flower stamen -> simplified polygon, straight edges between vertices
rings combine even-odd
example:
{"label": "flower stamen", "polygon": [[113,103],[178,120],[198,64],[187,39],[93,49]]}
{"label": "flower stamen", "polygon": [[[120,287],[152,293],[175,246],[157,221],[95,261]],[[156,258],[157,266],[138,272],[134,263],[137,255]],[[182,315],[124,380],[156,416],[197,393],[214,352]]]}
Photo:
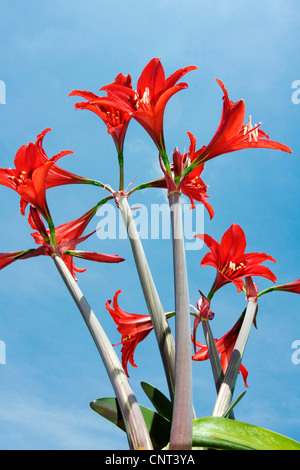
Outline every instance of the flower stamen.
{"label": "flower stamen", "polygon": [[229,261],[229,262],[224,268],[222,271],[224,275],[230,276],[230,275],[239,271],[245,267],[245,264],[241,262],[242,263],[237,264],[232,261]]}
{"label": "flower stamen", "polygon": [[108,111],[106,111],[107,119],[108,117],[109,126],[114,127],[116,127],[122,124],[120,117],[120,113],[118,109],[116,112],[116,113]]}
{"label": "flower stamen", "polygon": [[258,142],[258,128],[261,124],[261,121],[259,124],[255,124],[255,126],[252,125],[252,117],[250,114],[248,122],[244,127],[244,131],[243,132],[244,136],[247,135],[249,142],[251,142],[253,137],[255,142]]}
{"label": "flower stamen", "polygon": [[127,335],[127,336],[122,338],[122,342],[125,342],[131,339],[132,337],[132,335]]}
{"label": "flower stamen", "polygon": [[135,105],[137,110],[141,108],[141,109],[146,110],[150,108],[150,91],[148,87],[146,87],[144,92],[142,98],[140,98],[138,93],[136,93],[135,97],[136,101]]}
{"label": "flower stamen", "polygon": [[141,103],[145,104],[149,104],[150,100],[150,91],[148,87],[146,87],[142,98],[140,101]]}

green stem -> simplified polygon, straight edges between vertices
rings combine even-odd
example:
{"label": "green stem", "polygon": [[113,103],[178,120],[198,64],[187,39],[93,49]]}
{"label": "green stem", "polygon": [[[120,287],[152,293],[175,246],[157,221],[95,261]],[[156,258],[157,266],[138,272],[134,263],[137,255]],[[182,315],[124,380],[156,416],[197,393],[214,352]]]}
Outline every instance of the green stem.
{"label": "green stem", "polygon": [[169,195],[169,202],[171,215],[173,250],[174,278],[175,300],[175,310],[176,314],[175,321],[176,334],[175,359],[175,386],[174,407],[170,440],[170,450],[186,450],[191,449],[192,443],[192,430],[193,414],[192,389],[191,333],[189,299],[188,285],[184,242],[182,220],[182,213],[180,201],[181,193],[175,192]]}
{"label": "green stem", "polygon": [[111,193],[113,193],[113,191],[110,187],[110,186],[103,183],[99,181],[90,179],[86,179],[81,181],[81,184],[90,184],[105,189]]}
{"label": "green stem", "polygon": [[96,214],[98,209],[103,205],[110,200],[114,199],[114,196],[109,196],[105,198],[104,198],[97,203],[92,209],[94,212],[94,214]]}
{"label": "green stem", "polygon": [[235,386],[241,363],[245,348],[247,343],[251,328],[257,309],[257,303],[252,300],[249,300],[242,325],[237,339],[224,377],[224,379],[219,392],[213,413],[213,416],[222,417],[230,405],[233,395]]}
{"label": "green stem", "polygon": [[278,290],[278,286],[274,286],[276,287],[271,287],[264,290],[260,292],[257,296],[258,298],[263,295],[274,291]]}
{"label": "green stem", "polygon": [[175,350],[174,341],[155,285],[147,261],[129,204],[126,196],[121,195],[119,201],[119,206],[128,235],[139,277],[144,296],[154,329],[164,368],[168,384],[171,401],[173,401],[174,393],[175,367]]}
{"label": "green stem", "polygon": [[48,223],[50,234],[51,243],[52,243],[54,247],[57,247],[57,242],[56,238],[55,227],[53,222],[49,220]]}
{"label": "green stem", "polygon": [[166,151],[163,145],[161,149],[159,149],[160,155],[164,165],[165,169],[170,175],[172,174],[171,169],[170,162]]}
{"label": "green stem", "polygon": [[52,257],[59,272],[79,310],[91,334],[102,359],[120,406],[124,422],[126,426],[127,435],[130,447],[133,450],[143,448],[149,451],[153,449],[150,437],[138,403],[123,369],[113,347],[110,342],[100,324],[97,318],[86,300],[77,283],[74,279],[63,261],[58,255]]}
{"label": "green stem", "polygon": [[119,191],[122,191],[124,188],[124,159],[123,152],[121,151],[118,152],[119,171]]}
{"label": "green stem", "polygon": [[129,191],[127,195],[128,197],[133,193],[136,191],[148,188],[159,188],[163,187],[162,185],[163,179],[161,178],[162,179],[158,179],[145,183],[143,183],[135,187],[131,190]]}

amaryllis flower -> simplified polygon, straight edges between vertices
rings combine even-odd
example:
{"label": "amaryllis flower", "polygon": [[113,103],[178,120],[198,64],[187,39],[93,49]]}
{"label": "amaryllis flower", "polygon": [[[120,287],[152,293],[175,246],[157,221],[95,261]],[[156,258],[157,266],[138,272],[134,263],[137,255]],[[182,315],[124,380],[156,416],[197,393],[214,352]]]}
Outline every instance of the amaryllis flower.
{"label": "amaryllis flower", "polygon": [[87,239],[97,231],[94,231],[86,235],[82,235],[89,222],[95,214],[96,210],[96,207],[92,209],[79,218],[59,226],[55,228],[55,232],[56,246],[50,241],[51,237],[50,231],[45,227],[39,214],[34,207],[31,206],[28,220],[32,228],[36,230],[32,235],[36,243],[44,246],[45,250],[44,255],[52,256],[58,254],[63,260],[75,280],[75,272],[84,272],[87,268],[77,268],[73,261],[73,257],[83,258],[84,259],[93,261],[109,263],[118,263],[124,261],[124,258],[118,257],[120,256],[87,251],[80,251],[76,250],[77,245]]}
{"label": "amaryllis flower", "polygon": [[8,187],[14,190],[21,196],[20,207],[23,216],[28,202],[37,208],[47,221],[51,219],[49,210],[46,199],[46,189],[55,186],[66,184],[83,182],[86,179],[67,171],[57,166],[55,162],[61,157],[74,152],[68,151],[63,151],[49,159],[46,154],[42,146],[44,137],[50,129],[46,129],[38,136],[35,143],[30,143],[21,147],[18,151],[14,159],[15,169],[0,169],[0,184]]}
{"label": "amaryllis flower", "polygon": [[196,347],[196,331],[198,326],[201,321],[206,321],[211,320],[214,318],[214,314],[215,313],[210,310],[210,301],[203,293],[199,291],[201,295],[197,302],[197,307],[195,310],[197,314],[194,318],[193,333],[193,342],[195,349]]}
{"label": "amaryllis flower", "polygon": [[117,330],[122,336],[121,341],[122,347],[121,351],[122,357],[122,366],[127,376],[129,376],[127,368],[128,360],[133,367],[137,367],[134,361],[134,354],[137,344],[144,340],[153,329],[152,321],[149,315],[141,315],[129,313],[120,308],[118,304],[118,297],[122,291],[118,290],[114,295],[112,307],[111,306],[111,300],[106,301],[106,308],[111,315],[114,321],[118,326]]}
{"label": "amaryllis flower", "polygon": [[[112,137],[116,146],[118,153],[122,153],[123,149],[124,141],[127,130],[131,117],[128,113],[113,106],[112,103],[108,103],[106,97],[101,97],[91,92],[77,90],[73,90],[69,95],[81,96],[87,100],[86,102],[79,102],[75,104],[75,109],[86,109],[91,111],[98,115],[103,120],[107,127],[107,131]],[[124,87],[131,86],[131,78],[120,73],[116,78],[114,82],[115,85],[119,85]]]}
{"label": "amaryllis flower", "polygon": [[76,246],[91,236],[95,231],[85,236],[81,236],[87,225],[95,213],[95,208],[89,211],[79,218],[75,220],[62,225],[55,230],[56,240],[53,240],[53,235],[46,228],[39,212],[34,206],[30,206],[30,211],[28,220],[32,228],[38,232],[31,233],[37,244],[42,244],[39,248],[7,253],[0,253],[0,270],[17,260],[22,260],[43,255],[44,256],[60,256],[64,261],[70,272],[75,279],[75,272],[83,272],[87,269],[80,269],[75,266],[73,260],[73,256],[99,262],[112,263],[118,263],[125,260],[117,255],[110,255],[86,251],[77,251]]}
{"label": "amaryllis flower", "polygon": [[210,298],[221,287],[228,283],[233,282],[240,293],[244,286],[243,278],[254,276],[261,276],[269,279],[276,283],[276,278],[269,268],[260,265],[261,263],[268,260],[276,262],[274,258],[264,253],[245,253],[246,245],[246,238],[243,230],[239,225],[233,224],[225,233],[222,238],[220,243],[207,234],[201,235],[201,234],[194,236],[204,241],[207,246],[211,251],[205,255],[201,262],[201,266],[211,265],[217,269],[217,274],[214,283],[208,296]]}
{"label": "amaryllis flower", "polygon": [[[129,313],[120,308],[118,304],[118,297],[122,291],[118,290],[114,295],[113,302],[109,299],[106,303],[106,308],[109,312],[117,326],[118,326],[117,331],[122,335],[121,340],[122,347],[121,351],[122,361],[122,366],[127,376],[129,377],[127,366],[128,366],[128,361],[133,367],[137,367],[134,361],[134,353],[138,344],[146,338],[153,328],[151,317],[148,315],[142,315]],[[166,314],[166,318],[168,318],[173,314]]]}
{"label": "amaryllis flower", "polygon": [[275,290],[287,292],[300,294],[300,278],[299,280],[285,284],[277,286],[276,285],[274,290]]}
{"label": "amaryllis flower", "polygon": [[122,85],[116,84],[116,81],[100,89],[107,92],[111,103],[120,109],[129,113],[136,121],[140,123],[149,134],[157,146],[160,151],[165,152],[164,136],[163,131],[163,120],[165,108],[168,101],[174,94],[188,86],[186,83],[177,83],[186,73],[197,68],[193,66],[186,67],[178,70],[166,79],[163,67],[159,58],[154,58],[147,64],[138,80],[136,90],[132,90],[131,78],[129,74],[127,77],[127,85]]}
{"label": "amaryllis flower", "polygon": [[183,194],[184,194],[190,199],[191,205],[191,209],[195,208],[194,200],[195,200],[203,204],[206,208],[208,212],[211,219],[213,218],[214,214],[214,210],[212,206],[207,201],[208,196],[207,191],[207,186],[203,181],[200,176],[203,170],[203,165],[200,165],[192,171],[186,178],[181,185],[180,188]]}
{"label": "amaryllis flower", "polygon": [[296,280],[296,281],[280,285],[277,285],[266,289],[258,294],[258,298],[259,297],[264,294],[274,291],[280,291],[293,293],[300,294],[300,279]]}
{"label": "amaryllis flower", "polygon": [[0,270],[1,270],[12,263],[19,259],[27,259],[33,257],[39,256],[43,254],[45,250],[42,247],[38,249],[30,249],[21,251],[5,253],[0,253]]}
{"label": "amaryllis flower", "polygon": [[204,163],[198,166],[185,176],[182,175],[185,169],[195,158],[195,140],[192,134],[188,133],[191,142],[188,153],[181,154],[178,148],[175,148],[173,155],[173,163],[170,168],[171,174],[164,168],[162,160],[161,163],[161,167],[165,177],[149,183],[148,187],[156,187],[167,188],[169,193],[176,191],[181,192],[189,198],[191,203],[191,209],[195,209],[195,200],[203,204],[206,207],[211,219],[214,215],[214,211],[212,207],[208,202],[207,185],[205,184],[200,176],[204,169]]}
{"label": "amaryllis flower", "polygon": [[[219,339],[215,339],[215,343],[217,350],[220,355],[220,360],[223,372],[225,374],[239,333],[243,321],[244,315],[242,315],[231,330],[226,333],[223,337]],[[200,348],[192,357],[192,360],[197,361],[203,361],[209,359],[209,355],[208,348],[206,345],[196,341],[196,346]],[[248,373],[244,366],[241,363],[239,371],[242,375],[244,380],[245,386],[248,387],[247,380]]]}
{"label": "amaryllis flower", "polygon": [[214,211],[211,205],[207,201],[208,196],[207,193],[207,187],[204,183],[200,176],[204,169],[204,164],[200,164],[184,177],[182,177],[182,173],[187,166],[195,160],[195,149],[196,141],[192,134],[188,133],[190,140],[190,145],[188,153],[180,156],[181,160],[180,162],[178,154],[176,159],[181,163],[176,162],[177,170],[176,170],[175,166],[176,156],[174,160],[175,152],[173,158],[174,170],[175,176],[177,172],[180,178],[180,182],[178,188],[190,199],[191,203],[191,208],[195,208],[194,200],[203,203],[207,210],[211,219],[214,215]]}
{"label": "amaryllis flower", "polygon": [[229,99],[227,91],[221,81],[217,80],[224,93],[224,97],[223,110],[221,120],[218,128],[212,139],[208,145],[203,147],[195,153],[194,165],[205,162],[219,155],[238,150],[250,148],[263,148],[276,149],[291,153],[291,149],[285,145],[279,143],[275,141],[269,140],[269,136],[260,128],[261,123],[253,125],[251,115],[249,118],[248,123],[244,124],[245,120],[245,102],[241,100],[234,102]]}

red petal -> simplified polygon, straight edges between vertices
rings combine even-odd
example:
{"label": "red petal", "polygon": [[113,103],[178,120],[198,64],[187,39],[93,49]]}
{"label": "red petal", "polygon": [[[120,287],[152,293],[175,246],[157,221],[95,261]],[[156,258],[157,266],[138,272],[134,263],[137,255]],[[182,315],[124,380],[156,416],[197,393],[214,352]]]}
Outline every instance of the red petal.
{"label": "red petal", "polygon": [[241,256],[245,253],[246,245],[246,239],[245,234],[240,225],[232,224],[230,228],[225,232],[221,240],[221,244],[225,257],[228,262],[236,259]]}
{"label": "red petal", "polygon": [[159,58],[154,58],[147,64],[142,73],[137,83],[137,92],[140,99],[142,98],[146,88],[150,89],[149,90],[150,96],[150,101],[152,98],[155,102],[159,96],[164,89],[165,79],[165,75],[164,70]]}
{"label": "red petal", "polygon": [[84,259],[93,261],[109,263],[118,263],[124,261],[125,259],[116,255],[111,255],[85,251],[79,251],[75,251],[67,252],[73,256]]}
{"label": "red petal", "polygon": [[91,92],[87,91],[78,90],[74,90],[67,96],[79,96],[84,98],[89,101],[99,99],[99,96]]}
{"label": "red petal", "polygon": [[203,235],[199,234],[194,236],[198,238],[199,238],[204,241],[204,242],[211,251],[211,252],[210,256],[209,253],[204,257],[201,263],[201,267],[205,265],[210,264],[216,267],[216,268],[220,267],[222,259],[223,259],[222,252],[222,248],[220,244],[214,239],[210,236],[206,234]]}
{"label": "red petal", "polygon": [[289,283],[278,286],[276,286],[276,290],[283,291],[300,294],[300,278],[299,280]]}

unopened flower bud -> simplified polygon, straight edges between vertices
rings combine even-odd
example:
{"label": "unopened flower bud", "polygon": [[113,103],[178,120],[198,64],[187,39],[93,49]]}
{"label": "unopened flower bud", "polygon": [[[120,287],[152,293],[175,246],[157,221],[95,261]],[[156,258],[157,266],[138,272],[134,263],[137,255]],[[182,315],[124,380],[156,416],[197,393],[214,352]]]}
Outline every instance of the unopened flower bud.
{"label": "unopened flower bud", "polygon": [[174,175],[177,176],[181,176],[182,170],[182,157],[180,152],[178,148],[176,147],[173,153],[173,161]]}

